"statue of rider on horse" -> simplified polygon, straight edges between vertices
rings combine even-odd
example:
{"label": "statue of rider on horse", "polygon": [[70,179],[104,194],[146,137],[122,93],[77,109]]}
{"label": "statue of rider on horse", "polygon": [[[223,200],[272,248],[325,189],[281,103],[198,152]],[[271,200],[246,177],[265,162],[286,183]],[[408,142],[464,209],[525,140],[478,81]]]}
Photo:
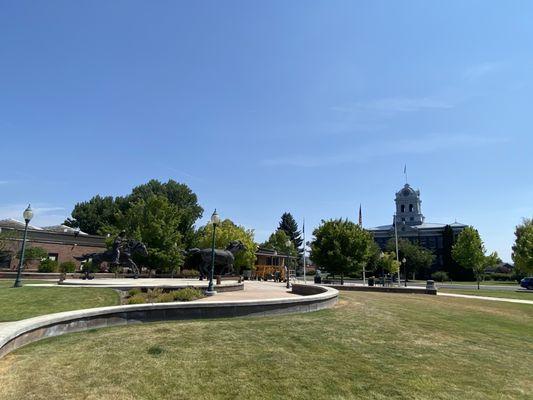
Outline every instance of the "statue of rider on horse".
{"label": "statue of rider on horse", "polygon": [[[143,256],[147,256],[148,254],[146,247],[142,242],[135,240],[126,238],[126,233],[123,229],[117,236],[113,242],[112,248],[101,253],[89,253],[85,254],[80,257],[74,257],[80,261],[86,261],[91,260],[94,267],[99,268],[102,262],[107,262],[111,265],[122,266],[131,269],[134,274],[134,279],[138,279],[140,271],[138,267],[132,258],[136,254]],[[90,270],[86,269],[84,271],[85,276],[84,279],[88,279]]]}

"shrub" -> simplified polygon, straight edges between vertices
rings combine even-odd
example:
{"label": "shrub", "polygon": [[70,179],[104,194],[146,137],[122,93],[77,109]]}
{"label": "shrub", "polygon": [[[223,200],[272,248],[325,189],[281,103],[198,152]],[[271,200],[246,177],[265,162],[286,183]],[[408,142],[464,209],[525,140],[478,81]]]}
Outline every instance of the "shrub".
{"label": "shrub", "polygon": [[76,266],[75,262],[71,261],[67,261],[62,263],[59,265],[59,272],[64,273],[70,273],[75,272],[76,268]]}
{"label": "shrub", "polygon": [[449,279],[448,274],[444,271],[436,271],[431,275],[433,280],[440,282],[448,281]]}
{"label": "shrub", "polygon": [[175,301],[190,301],[198,299],[205,297],[204,296],[203,292],[199,289],[190,287],[182,289],[173,292],[173,297]]}
{"label": "shrub", "polygon": [[180,274],[181,277],[186,278],[198,278],[199,276],[199,271],[190,269],[183,269]]}
{"label": "shrub", "polygon": [[58,262],[54,260],[50,259],[46,259],[41,261],[38,268],[38,272],[46,273],[57,272],[58,268]]}
{"label": "shrub", "polygon": [[310,271],[306,271],[306,275],[308,276],[312,276],[316,274],[316,271],[314,270],[308,270]]}
{"label": "shrub", "polygon": [[157,297],[157,302],[165,303],[163,302],[173,302],[174,300],[174,294],[170,292],[166,293],[163,293]]}
{"label": "shrub", "polygon": [[153,289],[148,289],[148,291],[146,293],[146,302],[149,303],[154,303],[158,302],[158,298],[164,293],[162,288],[155,288]]}
{"label": "shrub", "polygon": [[137,294],[128,298],[127,301],[128,304],[142,304],[146,303],[146,295],[142,293],[138,294]]}
{"label": "shrub", "polygon": [[512,281],[513,279],[513,274],[511,273],[493,273],[487,276],[488,279],[491,279],[497,281]]}
{"label": "shrub", "polygon": [[142,293],[142,289],[138,288],[133,288],[129,290],[128,293],[130,297],[133,296],[137,295]]}

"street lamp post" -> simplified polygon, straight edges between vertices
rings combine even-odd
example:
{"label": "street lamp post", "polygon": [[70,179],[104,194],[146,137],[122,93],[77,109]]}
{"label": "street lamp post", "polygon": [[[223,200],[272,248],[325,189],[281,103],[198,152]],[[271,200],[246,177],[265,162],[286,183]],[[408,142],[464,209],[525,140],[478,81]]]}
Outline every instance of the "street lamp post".
{"label": "street lamp post", "polygon": [[[384,270],[383,263],[384,262],[380,261],[381,266],[381,278],[382,286],[385,286]],[[380,260],[385,256],[383,252],[384,251],[381,251],[379,256],[380,258]]]}
{"label": "street lamp post", "polygon": [[33,212],[30,205],[29,205],[23,213],[23,215],[25,222],[25,227],[22,245],[16,279],[13,287],[22,287],[21,278],[21,272],[24,262],[25,248],[27,237],[28,225],[33,216]]}
{"label": "street lamp post", "polygon": [[407,261],[405,257],[403,257],[402,262],[403,267],[404,265],[405,278],[404,283],[404,287],[407,287],[407,276],[406,261]]}
{"label": "street lamp post", "polygon": [[211,223],[213,226],[211,257],[211,265],[208,288],[205,294],[209,296],[216,294],[213,285],[213,280],[215,260],[215,248],[216,228],[220,222],[220,218],[215,209],[211,217]]}
{"label": "street lamp post", "polygon": [[286,243],[287,251],[287,255],[285,264],[286,278],[286,288],[289,289],[290,287],[289,267],[290,251],[291,241],[289,240],[288,239]]}

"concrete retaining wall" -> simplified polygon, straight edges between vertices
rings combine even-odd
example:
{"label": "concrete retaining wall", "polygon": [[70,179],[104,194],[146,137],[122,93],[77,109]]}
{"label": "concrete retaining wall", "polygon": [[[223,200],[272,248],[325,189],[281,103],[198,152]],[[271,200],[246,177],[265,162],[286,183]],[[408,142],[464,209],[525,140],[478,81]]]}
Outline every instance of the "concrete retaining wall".
{"label": "concrete retaining wall", "polygon": [[[12,351],[26,344],[48,337],[98,328],[149,322],[183,320],[191,319],[248,316],[264,316],[295,313],[309,312],[332,307],[337,303],[338,291],[332,288],[314,286],[312,290],[315,293],[307,296],[280,299],[258,300],[245,300],[225,302],[209,301],[182,303],[159,303],[105,307],[65,312],[41,316],[5,324],[0,326],[0,358]],[[294,285],[293,289],[307,293],[308,289],[299,287],[306,285]]]}

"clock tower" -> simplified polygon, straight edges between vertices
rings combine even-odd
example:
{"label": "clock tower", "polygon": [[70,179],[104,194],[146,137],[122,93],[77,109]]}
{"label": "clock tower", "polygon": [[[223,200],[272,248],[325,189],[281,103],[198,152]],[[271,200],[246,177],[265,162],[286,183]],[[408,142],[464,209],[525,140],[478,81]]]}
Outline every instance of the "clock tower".
{"label": "clock tower", "polygon": [[396,202],[396,223],[399,225],[403,224],[411,226],[420,225],[424,223],[424,217],[421,212],[421,208],[420,191],[412,188],[406,183],[402,189],[396,193],[395,204]]}

